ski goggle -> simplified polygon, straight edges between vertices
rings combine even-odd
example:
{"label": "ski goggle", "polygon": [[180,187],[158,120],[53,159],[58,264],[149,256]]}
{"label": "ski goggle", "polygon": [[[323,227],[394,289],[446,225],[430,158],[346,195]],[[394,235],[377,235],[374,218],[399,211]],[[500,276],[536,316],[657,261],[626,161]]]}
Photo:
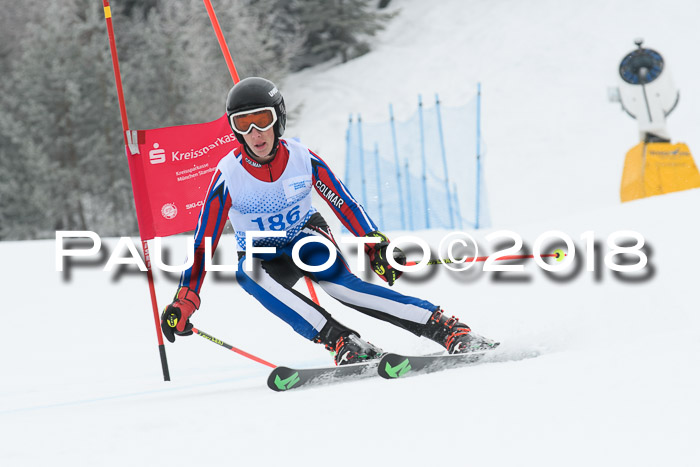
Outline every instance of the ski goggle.
{"label": "ski goggle", "polygon": [[252,129],[254,127],[260,131],[265,131],[273,127],[277,120],[277,116],[273,107],[263,107],[246,111],[235,113],[230,116],[230,122],[233,129],[240,134],[248,134]]}

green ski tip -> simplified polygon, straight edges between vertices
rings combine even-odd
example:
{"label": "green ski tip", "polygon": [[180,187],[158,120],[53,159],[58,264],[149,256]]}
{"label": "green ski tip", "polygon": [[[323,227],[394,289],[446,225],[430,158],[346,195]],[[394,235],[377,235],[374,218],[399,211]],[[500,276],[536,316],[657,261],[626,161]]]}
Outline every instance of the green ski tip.
{"label": "green ski tip", "polygon": [[274,384],[282,391],[290,389],[296,384],[300,381],[297,371],[289,377],[285,379],[281,379],[279,375],[276,375]]}
{"label": "green ski tip", "polygon": [[404,361],[397,365],[393,367],[387,362],[385,366],[385,370],[388,375],[393,378],[397,378],[402,376],[412,369],[410,365],[409,359],[405,359]]}

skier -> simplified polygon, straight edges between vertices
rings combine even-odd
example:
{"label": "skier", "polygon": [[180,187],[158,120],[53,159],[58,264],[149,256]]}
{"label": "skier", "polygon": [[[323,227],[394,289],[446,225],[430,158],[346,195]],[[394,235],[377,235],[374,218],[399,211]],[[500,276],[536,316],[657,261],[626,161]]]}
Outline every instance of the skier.
{"label": "skier", "polygon": [[[356,236],[375,238],[377,243],[364,244],[372,268],[390,287],[402,274],[390,265],[386,257],[389,241],[330,168],[319,156],[297,141],[282,139],[286,121],[286,110],[282,94],[272,82],[259,77],[249,77],[234,85],[227,96],[226,111],[232,131],[240,144],[220,161],[210,183],[195,234],[195,256],[193,265],[183,273],[173,302],[164,309],[160,320],[163,333],[170,342],[175,342],[175,335],[184,336],[193,334],[190,318],[200,306],[199,294],[205,275],[204,238],[212,237],[212,248],[216,248],[224,226],[226,213],[235,231],[239,261],[236,276],[241,287],[305,338],[323,345],[334,353],[336,366],[379,358],[384,353],[380,348],[362,339],[359,333],[335,320],[328,311],[292,288],[305,274],[332,297],[349,307],[434,341],[446,348],[449,353],[463,353],[491,348],[498,344],[475,334],[455,317],[447,317],[438,305],[361,280],[351,272],[336,243],[328,225],[312,205],[311,188],[315,188],[346,228]],[[329,267],[319,272],[305,272],[292,259],[293,246],[307,237],[321,237],[333,243],[338,257]],[[247,231],[284,232],[282,237],[255,237],[252,246],[275,246],[275,253],[252,253],[252,260],[255,272],[245,271]],[[299,257],[307,266],[324,265],[330,257],[329,248],[317,242],[310,242],[300,248]],[[406,264],[405,255],[397,248],[393,255],[397,263]]]}

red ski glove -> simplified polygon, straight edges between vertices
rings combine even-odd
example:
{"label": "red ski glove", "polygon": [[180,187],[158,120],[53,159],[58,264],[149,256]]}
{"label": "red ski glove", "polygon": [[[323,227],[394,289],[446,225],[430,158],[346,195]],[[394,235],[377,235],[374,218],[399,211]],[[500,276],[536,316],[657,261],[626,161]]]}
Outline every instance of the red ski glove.
{"label": "red ski glove", "polygon": [[[386,256],[387,248],[389,244],[389,240],[385,235],[378,231],[367,233],[366,237],[376,237],[382,240],[378,243],[370,244],[365,244],[365,251],[369,258],[372,270],[391,286],[402,275],[402,271],[395,269],[390,265]],[[395,248],[393,253],[394,259],[398,264],[406,265],[406,256],[400,249]]]}
{"label": "red ski glove", "polygon": [[175,334],[182,336],[187,336],[193,334],[192,330],[193,326],[188,320],[192,315],[200,306],[200,299],[197,293],[193,290],[186,287],[180,287],[177,292],[174,301],[165,308],[161,316],[161,328],[168,341],[172,343],[175,341]]}

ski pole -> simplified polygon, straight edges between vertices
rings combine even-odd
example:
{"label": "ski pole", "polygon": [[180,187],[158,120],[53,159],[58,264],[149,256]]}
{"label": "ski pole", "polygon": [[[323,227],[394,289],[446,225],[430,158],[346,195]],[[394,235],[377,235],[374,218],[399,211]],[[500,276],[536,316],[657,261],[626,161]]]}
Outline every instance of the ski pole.
{"label": "ski pole", "polygon": [[[425,265],[430,265],[473,262],[482,262],[487,260],[490,256],[481,256],[479,257],[468,257],[452,260],[447,258],[445,259],[433,259],[428,261]],[[522,259],[534,258],[534,255],[507,255],[495,259],[495,261],[500,261]],[[552,253],[539,255],[542,258],[551,257],[556,258],[557,261],[562,261],[566,255],[560,248]],[[414,261],[408,261],[405,266],[413,266],[418,264],[420,262]]]}
{"label": "ski pole", "polygon": [[242,350],[228,344],[196,328],[191,328],[194,333],[199,335],[207,340],[241,355],[254,361],[262,364],[272,368],[276,368],[277,366],[262,359]]}

